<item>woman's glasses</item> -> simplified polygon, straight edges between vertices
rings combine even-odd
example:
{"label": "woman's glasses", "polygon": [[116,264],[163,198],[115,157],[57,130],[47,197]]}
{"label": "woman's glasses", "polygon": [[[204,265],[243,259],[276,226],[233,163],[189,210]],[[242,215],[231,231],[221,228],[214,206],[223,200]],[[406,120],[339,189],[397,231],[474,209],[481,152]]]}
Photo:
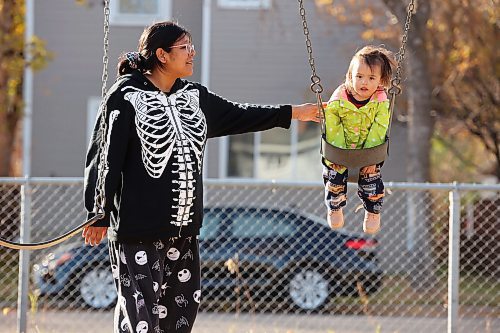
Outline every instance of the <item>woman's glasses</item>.
{"label": "woman's glasses", "polygon": [[192,54],[195,50],[195,46],[191,43],[185,43],[187,44],[173,45],[169,47],[172,48],[183,48],[189,53],[187,54]]}

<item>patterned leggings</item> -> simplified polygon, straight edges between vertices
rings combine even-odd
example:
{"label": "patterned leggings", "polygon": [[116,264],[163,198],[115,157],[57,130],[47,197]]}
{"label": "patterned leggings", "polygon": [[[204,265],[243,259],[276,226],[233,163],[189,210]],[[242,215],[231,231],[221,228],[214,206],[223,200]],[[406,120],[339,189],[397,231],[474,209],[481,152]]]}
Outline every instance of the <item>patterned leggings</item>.
{"label": "patterned leggings", "polygon": [[[364,174],[360,173],[358,180],[358,197],[362,200],[365,210],[371,213],[380,213],[383,204],[384,196],[384,186],[381,174],[381,169],[383,162],[376,165],[376,172],[372,174]],[[324,162],[323,177],[325,188],[325,204],[329,210],[338,210],[346,205],[347,195],[347,189],[348,169],[341,173],[338,172],[333,168],[328,167]]]}
{"label": "patterned leggings", "polygon": [[111,266],[118,294],[118,301],[115,309],[114,324],[114,333],[126,332],[131,333],[187,333],[191,332],[198,310],[200,299],[200,267],[198,238],[194,237],[184,237],[159,240],[155,242],[127,243],[109,242]]}

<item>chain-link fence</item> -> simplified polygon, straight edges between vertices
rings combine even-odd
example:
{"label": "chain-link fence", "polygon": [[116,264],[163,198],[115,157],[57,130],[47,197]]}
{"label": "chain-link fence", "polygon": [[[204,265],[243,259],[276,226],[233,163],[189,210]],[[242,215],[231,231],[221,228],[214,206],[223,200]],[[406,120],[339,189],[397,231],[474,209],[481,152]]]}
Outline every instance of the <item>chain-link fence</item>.
{"label": "chain-link fence", "polygon": [[[205,186],[205,217],[200,239],[202,266],[202,301],[199,315],[193,331],[198,333],[251,332],[295,333],[330,332],[334,333],[375,332],[499,332],[500,322],[499,244],[500,186],[389,183],[382,218],[382,231],[374,238],[361,233],[363,213],[354,187],[350,187],[348,205],[345,210],[346,228],[336,231],[330,230],[326,223],[322,188],[319,184],[228,181],[209,180]],[[96,248],[84,247],[79,236],[61,245],[47,250],[24,252],[21,260],[18,251],[0,248],[0,332],[17,332],[26,317],[26,332],[95,333],[112,332],[113,310],[116,296],[105,243]],[[81,179],[32,179],[27,187],[24,180],[0,179],[0,237],[6,239],[40,241],[60,234],[83,222]],[[23,278],[30,281],[27,288],[23,284]],[[29,260],[26,268],[18,263]]]}

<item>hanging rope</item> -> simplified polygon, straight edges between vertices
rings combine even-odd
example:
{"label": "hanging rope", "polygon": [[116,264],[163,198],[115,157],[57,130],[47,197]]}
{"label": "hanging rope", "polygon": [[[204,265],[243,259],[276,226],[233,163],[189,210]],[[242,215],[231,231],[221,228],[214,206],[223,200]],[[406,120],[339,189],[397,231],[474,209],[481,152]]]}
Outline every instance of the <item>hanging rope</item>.
{"label": "hanging rope", "polygon": [[62,235],[51,240],[35,243],[21,243],[13,242],[0,238],[0,246],[18,250],[36,250],[50,247],[60,243],[80,233],[86,227],[91,225],[105,216],[104,210],[105,204],[105,197],[104,180],[105,172],[108,168],[107,162],[105,161],[104,154],[106,146],[105,135],[107,129],[106,120],[107,111],[105,98],[107,90],[108,68],[109,56],[108,58],[109,40],[109,28],[110,0],[104,0],[104,37],[103,52],[104,50],[103,61],[102,88],[101,91],[102,95],[101,106],[102,112],[99,130],[101,133],[99,150],[100,162],[98,174],[98,183],[96,187],[95,208],[94,216],[82,224]]}

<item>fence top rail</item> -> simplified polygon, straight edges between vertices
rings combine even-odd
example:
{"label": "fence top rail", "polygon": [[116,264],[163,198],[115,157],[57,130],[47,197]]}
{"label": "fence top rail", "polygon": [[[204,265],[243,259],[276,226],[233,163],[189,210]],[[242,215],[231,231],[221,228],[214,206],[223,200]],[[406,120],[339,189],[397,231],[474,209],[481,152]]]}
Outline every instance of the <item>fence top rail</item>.
{"label": "fence top rail", "polygon": [[15,185],[24,185],[28,183],[31,185],[74,185],[83,184],[83,177],[0,177],[0,185],[6,185],[4,184]]}
{"label": "fence top rail", "polygon": [[[462,183],[420,183],[398,182],[385,182],[384,185],[386,188],[395,189],[442,190],[477,190],[500,191],[500,184],[490,184]],[[292,181],[270,180],[248,179],[204,179],[204,185],[225,186],[238,185],[262,187],[262,186],[271,187],[281,186],[284,187],[305,187],[316,188],[324,185],[320,182],[304,181]],[[353,183],[348,183],[348,187],[357,187],[357,184]]]}
{"label": "fence top rail", "polygon": [[[305,181],[264,180],[258,179],[242,179],[238,178],[224,179],[212,179],[204,179],[204,185],[219,186],[275,187],[303,187],[315,188],[323,186],[321,182]],[[494,191],[500,191],[500,184],[453,183],[420,183],[398,182],[386,182],[384,187],[392,189],[436,190],[471,190]],[[32,185],[76,185],[83,184],[83,177],[0,177],[0,185],[23,185],[28,183]],[[349,183],[350,188],[358,186],[353,183]]]}

